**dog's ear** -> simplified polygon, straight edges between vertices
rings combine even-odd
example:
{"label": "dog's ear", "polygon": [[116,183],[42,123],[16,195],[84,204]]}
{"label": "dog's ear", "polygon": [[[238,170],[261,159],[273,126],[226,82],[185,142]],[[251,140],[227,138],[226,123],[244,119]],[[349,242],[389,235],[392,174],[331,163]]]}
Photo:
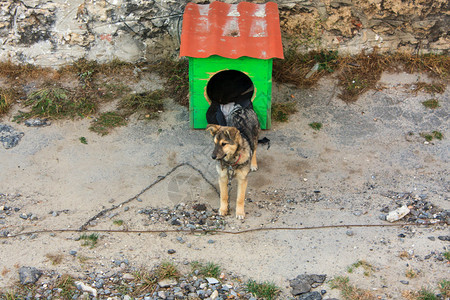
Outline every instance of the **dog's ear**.
{"label": "dog's ear", "polygon": [[239,143],[240,135],[240,133],[238,129],[234,127],[230,127],[225,131],[225,135],[232,141]]}
{"label": "dog's ear", "polygon": [[207,129],[205,130],[210,132],[212,136],[216,136],[215,135],[220,128],[220,126],[215,124],[208,124],[206,128]]}

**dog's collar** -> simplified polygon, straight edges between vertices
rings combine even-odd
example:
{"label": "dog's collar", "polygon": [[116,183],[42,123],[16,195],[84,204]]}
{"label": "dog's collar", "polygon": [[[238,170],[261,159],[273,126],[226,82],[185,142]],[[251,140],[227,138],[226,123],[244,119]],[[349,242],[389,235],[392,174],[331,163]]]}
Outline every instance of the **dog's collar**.
{"label": "dog's collar", "polygon": [[235,167],[237,165],[241,157],[241,153],[240,152],[238,159],[237,158],[236,162],[235,162],[230,166]]}

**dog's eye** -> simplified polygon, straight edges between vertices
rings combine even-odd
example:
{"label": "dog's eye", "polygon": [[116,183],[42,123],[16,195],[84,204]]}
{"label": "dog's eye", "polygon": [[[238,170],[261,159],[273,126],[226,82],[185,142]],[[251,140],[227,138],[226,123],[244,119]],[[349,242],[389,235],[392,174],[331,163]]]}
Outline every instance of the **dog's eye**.
{"label": "dog's eye", "polygon": [[229,143],[223,142],[221,144],[222,148],[223,147],[227,145]]}

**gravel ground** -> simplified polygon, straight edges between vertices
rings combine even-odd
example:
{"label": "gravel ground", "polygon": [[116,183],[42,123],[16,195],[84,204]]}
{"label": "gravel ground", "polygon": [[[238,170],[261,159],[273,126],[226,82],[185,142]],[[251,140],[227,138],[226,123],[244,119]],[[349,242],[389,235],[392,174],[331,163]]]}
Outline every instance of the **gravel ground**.
{"label": "gravel ground", "polygon": [[[245,287],[249,280],[272,282],[280,288],[279,299],[342,299],[339,289],[332,289],[330,280],[339,276],[348,277],[351,284],[370,292],[379,299],[401,299],[407,293],[426,287],[438,294],[438,283],[450,278],[449,251],[449,194],[448,89],[442,94],[413,93],[411,86],[420,81],[431,81],[424,74],[384,74],[376,91],[368,91],[355,103],[347,104],[338,99],[335,80],[331,77],[323,79],[315,88],[302,90],[286,85],[273,85],[274,101],[295,100],[299,111],[286,123],[275,123],[272,129],[261,133],[271,140],[271,148],[258,148],[259,171],[250,174],[246,205],[246,219],[242,221],[233,218],[236,185],[232,184],[230,216],[218,216],[217,176],[210,155],[212,143],[205,131],[188,129],[188,110],[169,101],[159,120],[148,122],[132,118],[129,124],[104,137],[89,131],[90,120],[54,121],[43,126],[28,126],[11,122],[12,113],[1,120],[2,136],[0,182],[0,290],[8,291],[24,278],[39,279],[23,288],[31,298],[56,298],[64,291],[55,286],[66,273],[79,282],[72,299],[92,297],[94,288],[100,298],[191,299],[252,299]],[[169,287],[155,285],[155,290],[135,294],[140,283],[135,272],[156,269],[163,262],[173,263],[183,274]],[[191,262],[216,263],[224,270],[215,283],[191,270]],[[324,283],[310,285],[310,291],[295,296],[292,292],[301,285],[295,280],[304,275],[326,275]],[[97,244],[89,246],[78,228],[86,229],[98,236]],[[439,109],[427,109],[420,103],[432,97],[440,101]],[[442,132],[444,139],[427,141],[423,136],[434,131]],[[5,139],[11,140],[11,132],[20,137],[14,147],[4,147]],[[398,209],[408,211],[399,221],[387,222]],[[146,86],[160,87],[162,82],[153,76]],[[319,132],[309,127],[310,122],[321,122],[323,126]],[[358,263],[371,268],[367,277],[363,267],[348,268]],[[21,271],[34,270],[27,276],[19,277]],[[80,137],[85,137],[87,144],[80,143]]]}

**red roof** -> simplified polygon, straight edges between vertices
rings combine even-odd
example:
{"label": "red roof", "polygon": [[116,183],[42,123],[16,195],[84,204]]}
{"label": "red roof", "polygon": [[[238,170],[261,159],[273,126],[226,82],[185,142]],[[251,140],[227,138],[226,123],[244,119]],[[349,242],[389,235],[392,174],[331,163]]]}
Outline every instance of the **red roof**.
{"label": "red roof", "polygon": [[237,4],[230,4],[216,1],[209,4],[201,4],[187,3],[183,18],[181,41],[180,56],[203,58],[215,55],[230,58],[238,58],[244,56],[263,59],[278,58],[284,58],[281,37],[278,7],[276,3],[257,4],[245,2]]}

